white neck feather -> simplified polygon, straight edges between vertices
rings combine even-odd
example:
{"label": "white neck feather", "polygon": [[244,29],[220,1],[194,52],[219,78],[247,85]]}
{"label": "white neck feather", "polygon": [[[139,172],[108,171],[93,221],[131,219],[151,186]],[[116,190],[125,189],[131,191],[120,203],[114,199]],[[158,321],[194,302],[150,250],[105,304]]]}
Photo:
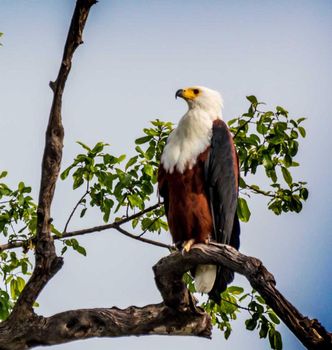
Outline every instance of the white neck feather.
{"label": "white neck feather", "polygon": [[197,105],[189,106],[189,110],[182,118],[179,123],[177,128],[173,130],[169,137],[161,158],[161,162],[165,170],[170,173],[173,173],[174,169],[182,173],[188,168],[192,168],[195,164],[198,156],[210,145],[212,134],[213,121],[217,119],[222,119],[221,115],[220,106],[213,105],[208,108]]}

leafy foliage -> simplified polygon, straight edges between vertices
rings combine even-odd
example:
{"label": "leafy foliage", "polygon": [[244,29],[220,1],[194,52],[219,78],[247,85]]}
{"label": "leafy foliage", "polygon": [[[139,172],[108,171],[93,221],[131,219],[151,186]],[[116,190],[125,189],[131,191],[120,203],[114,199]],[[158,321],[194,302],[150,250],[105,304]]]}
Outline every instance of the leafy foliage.
{"label": "leafy foliage", "polygon": [[[298,167],[299,163],[295,161],[299,146],[299,137],[306,137],[306,132],[302,124],[305,118],[294,119],[289,116],[289,112],[282,107],[277,106],[275,111],[261,111],[259,108],[265,104],[259,102],[255,96],[248,96],[247,99],[251,103],[247,112],[238,118],[232,119],[228,123],[233,134],[238,153],[241,173],[240,185],[241,191],[244,195],[256,194],[260,194],[269,198],[268,208],[278,215],[284,212],[301,212],[303,203],[308,197],[308,191],[305,186],[306,182],[300,181],[294,182],[291,170],[294,167]],[[263,170],[265,172],[267,179],[271,181],[269,189],[261,189],[257,184],[249,184],[243,179],[248,175],[255,175],[258,170]],[[238,212],[239,216],[242,221],[247,222],[250,217],[250,211],[243,196],[239,201]]]}
{"label": "leafy foliage", "polygon": [[[23,253],[18,255],[14,252],[0,251],[0,275],[3,281],[4,287],[0,287],[0,320],[7,318],[12,308],[13,304],[25,286],[25,277],[29,276],[32,266],[27,255],[25,253],[33,243],[32,240],[36,232],[36,205],[30,195],[31,187],[26,186],[23,182],[20,182],[15,190],[1,182],[0,185],[0,234],[5,238],[8,243],[15,242],[24,242],[23,249]],[[7,171],[0,172],[0,179],[7,177]]]}
{"label": "leafy foliage", "polygon": [[[151,122],[151,126],[142,130],[144,135],[135,140],[135,152],[128,160],[126,155],[115,156],[108,152],[109,145],[101,141],[92,147],[78,141],[82,151],[61,174],[61,179],[66,180],[71,174],[73,190],[83,192],[70,214],[62,232],[52,226],[52,232],[63,244],[62,255],[70,248],[85,256],[87,251],[79,243],[77,239],[66,235],[71,219],[78,209],[80,218],[84,217],[92,207],[99,209],[104,222],[114,226],[129,222],[139,238],[147,232],[158,233],[168,230],[163,207],[159,204],[147,210],[148,205],[155,200],[158,167],[162,151],[173,126],[172,123],[157,120]],[[298,152],[300,138],[306,137],[306,132],[302,124],[305,118],[292,119],[286,110],[278,105],[275,110],[261,111],[263,104],[254,96],[247,96],[250,105],[247,112],[228,123],[233,134],[238,153],[241,172],[240,185],[240,197],[238,203],[238,216],[244,222],[248,222],[251,214],[247,199],[252,195],[260,195],[269,199],[268,208],[278,215],[288,212],[300,212],[304,201],[309,197],[305,181],[294,181],[293,168],[300,165],[295,159]],[[21,254],[4,251],[0,252],[0,272],[6,288],[0,290],[0,319],[6,318],[25,284],[24,277],[29,276],[32,266],[26,252],[33,247],[34,238],[36,234],[36,205],[30,195],[31,188],[20,182],[14,191],[5,184],[0,182],[0,233],[8,243],[22,243],[23,250]],[[211,316],[214,325],[223,331],[226,339],[230,336],[232,329],[231,322],[237,319],[237,314],[241,311],[247,312],[249,317],[244,324],[249,331],[258,330],[260,338],[268,338],[272,349],[280,350],[282,346],[281,334],[275,328],[280,322],[278,318],[256,291],[247,294],[241,287],[231,286],[223,293],[220,306],[210,300],[202,305]],[[252,182],[256,173],[265,174],[267,184],[265,189]],[[188,273],[182,276],[190,291],[195,292],[192,276]],[[7,173],[1,172],[0,179],[5,177]]]}
{"label": "leafy foliage", "polygon": [[[142,211],[151,200],[155,190],[159,160],[168,135],[172,128],[172,124],[156,120],[152,122],[152,127],[143,129],[145,136],[136,139],[135,155],[125,162],[127,156],[123,155],[117,157],[104,152],[107,144],[100,142],[91,148],[79,141],[86,154],[79,154],[71,165],[62,172],[61,177],[64,181],[72,171],[73,190],[85,185],[87,197],[79,200],[83,207],[79,216],[83,217],[86,213],[89,205],[93,207],[98,207],[103,214],[103,221],[108,223],[112,214],[115,221],[132,214],[137,210]],[[132,228],[139,226],[142,232],[160,232],[167,229],[167,222],[163,219],[164,213],[163,207],[156,209],[132,220]],[[121,210],[125,214],[121,217],[114,216]]]}
{"label": "leafy foliage", "polygon": [[266,304],[264,299],[254,290],[249,293],[245,293],[243,288],[236,286],[230,286],[221,296],[222,299],[220,305],[219,305],[212,301],[209,301],[203,304],[204,309],[210,314],[213,324],[223,331],[225,339],[228,339],[232,331],[231,322],[232,321],[237,319],[237,315],[242,309],[249,314],[249,318],[245,322],[246,329],[251,331],[258,330],[260,338],[269,338],[271,349],[282,350],[282,339],[280,333],[276,330],[276,326],[280,324],[280,320],[271,308]]}

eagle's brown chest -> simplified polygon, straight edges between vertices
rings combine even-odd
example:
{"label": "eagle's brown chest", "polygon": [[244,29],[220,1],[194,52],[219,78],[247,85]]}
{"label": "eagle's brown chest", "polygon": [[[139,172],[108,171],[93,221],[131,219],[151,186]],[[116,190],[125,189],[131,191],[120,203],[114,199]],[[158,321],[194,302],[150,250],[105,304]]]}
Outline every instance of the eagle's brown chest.
{"label": "eagle's brown chest", "polygon": [[168,214],[168,224],[175,244],[179,245],[183,242],[194,238],[196,243],[203,243],[207,241],[212,232],[212,218],[205,187],[204,174],[204,162],[208,154],[207,150],[199,155],[196,164],[190,169],[186,169],[182,174],[176,170],[171,174],[165,172],[164,176],[168,184],[169,203]]}

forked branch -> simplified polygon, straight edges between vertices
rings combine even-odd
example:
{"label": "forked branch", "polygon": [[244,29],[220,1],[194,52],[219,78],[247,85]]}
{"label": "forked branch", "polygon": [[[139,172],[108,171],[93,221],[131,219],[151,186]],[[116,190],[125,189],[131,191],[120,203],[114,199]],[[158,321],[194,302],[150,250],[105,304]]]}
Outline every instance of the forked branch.
{"label": "forked branch", "polygon": [[73,15],[65,45],[63,57],[56,81],[49,83],[53,91],[53,99],[47,128],[45,138],[45,145],[42,164],[41,175],[41,180],[37,213],[36,261],[35,267],[32,275],[21,294],[9,319],[23,320],[33,313],[33,305],[41,291],[47,283],[62,266],[62,259],[56,256],[54,244],[51,234],[51,204],[53,199],[56,183],[60,170],[62,155],[64,132],[62,121],[61,109],[62,105],[62,97],[66,81],[71,68],[71,63],[75,50],[82,42],[82,34],[91,6],[97,1],[93,0],[78,0]]}
{"label": "forked branch", "polygon": [[188,292],[182,281],[182,276],[184,272],[188,271],[198,264],[209,264],[224,265],[236,272],[245,276],[256,291],[264,298],[266,302],[275,312],[302,343],[309,349],[332,349],[332,333],[327,332],[325,328],[316,320],[304,316],[277,290],[275,280],[273,276],[263,265],[261,261],[256,258],[247,256],[226,245],[217,244],[203,245],[194,245],[188,254],[183,255],[178,252],[172,254],[160,260],[154,267],[156,282],[162,294],[165,304],[177,308],[181,308],[188,298]]}

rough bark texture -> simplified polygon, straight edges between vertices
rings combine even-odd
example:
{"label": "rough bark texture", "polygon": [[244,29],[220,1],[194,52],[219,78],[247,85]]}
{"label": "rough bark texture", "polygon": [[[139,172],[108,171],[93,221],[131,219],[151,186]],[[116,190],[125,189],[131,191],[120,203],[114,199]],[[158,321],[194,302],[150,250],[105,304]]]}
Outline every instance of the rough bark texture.
{"label": "rough bark texture", "polygon": [[62,259],[56,256],[54,243],[51,234],[50,226],[52,221],[50,212],[56,183],[60,170],[62,155],[64,132],[61,113],[62,101],[63,92],[67,78],[71,68],[71,61],[75,50],[82,42],[82,34],[85,23],[91,7],[96,1],[92,0],[78,0],[74,12],[66,41],[61,66],[56,81],[49,83],[54,93],[45,139],[45,146],[42,163],[41,176],[41,180],[37,213],[36,261],[33,273],[26,286],[20,296],[10,317],[19,320],[33,313],[33,305],[41,291],[47,283],[61,267],[63,263]]}
{"label": "rough bark texture", "polygon": [[[246,276],[252,285],[308,349],[332,349],[332,336],[315,320],[310,320],[299,313],[275,288],[275,280],[258,259],[245,256],[229,246],[219,245],[196,245],[188,254],[174,253],[162,259],[154,266],[155,280],[164,301],[160,304],[146,306],[141,308],[132,306],[123,310],[117,308],[72,310],[60,313],[47,318],[34,314],[33,305],[41,291],[62,265],[62,259],[56,256],[54,245],[50,230],[51,218],[50,210],[61,162],[64,132],[61,117],[62,96],[66,80],[68,76],[74,51],[82,41],[82,32],[91,7],[97,1],[91,0],[78,0],[71,23],[58,76],[55,82],[50,83],[54,96],[47,129],[45,147],[42,165],[42,171],[38,210],[38,224],[36,242],[36,262],[34,271],[8,319],[0,324],[0,350],[21,350],[40,345],[53,345],[93,337],[111,337],[154,334],[163,335],[192,335],[210,338],[211,334],[211,321],[208,315],[194,305],[194,301],[182,281],[182,274],[198,264],[217,264],[226,266],[232,270]],[[88,232],[83,230],[82,234]]]}
{"label": "rough bark texture", "polygon": [[245,276],[248,280],[254,289],[258,291],[268,304],[302,343],[307,349],[332,349],[332,333],[327,332],[325,328],[315,319],[310,319],[302,315],[276,288],[276,283],[274,277],[263,265],[261,261],[256,258],[243,255],[230,246],[217,244],[210,245],[195,245],[189,254],[183,255],[179,253],[174,253],[160,260],[154,267],[155,277],[157,285],[160,290],[166,305],[176,308],[182,308],[184,301],[188,300],[188,292],[181,280],[183,273],[189,270],[198,264],[214,264],[226,266],[232,270]]}
{"label": "rough bark texture", "polygon": [[211,324],[209,316],[205,314],[195,314],[190,311],[180,313],[176,310],[169,308],[162,303],[154,305],[148,305],[141,308],[132,306],[122,310],[115,307],[111,308],[72,310],[57,314],[47,318],[35,315],[30,318],[29,322],[22,325],[18,324],[14,325],[0,326],[0,350],[18,350],[31,348],[36,346],[61,344],[66,342],[94,337],[110,337],[150,335],[185,335],[207,337],[211,337]]}

